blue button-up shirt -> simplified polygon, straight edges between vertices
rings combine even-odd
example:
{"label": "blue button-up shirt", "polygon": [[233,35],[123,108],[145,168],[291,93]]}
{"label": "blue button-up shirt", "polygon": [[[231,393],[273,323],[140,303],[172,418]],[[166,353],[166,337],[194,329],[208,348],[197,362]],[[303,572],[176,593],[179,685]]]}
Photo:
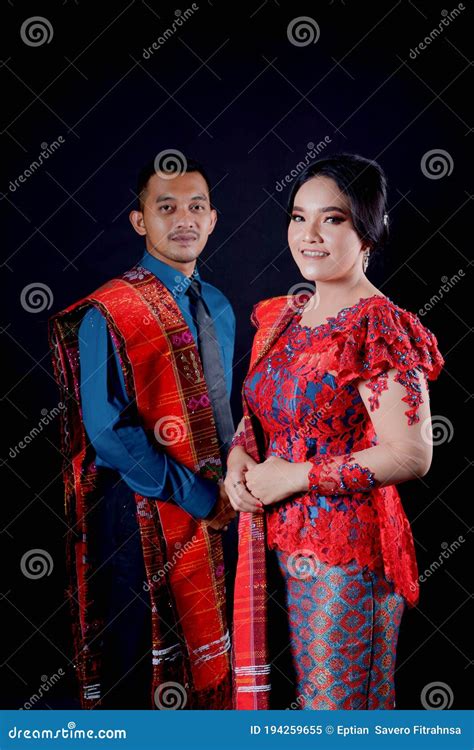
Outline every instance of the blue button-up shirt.
{"label": "blue button-up shirt", "polygon": [[[85,315],[79,329],[79,348],[81,377],[80,388],[84,426],[97,455],[96,465],[117,470],[130,488],[141,495],[174,501],[195,517],[204,518],[211,512],[217,497],[217,485],[213,482],[202,478],[186,467],[167,456],[158,443],[151,443],[140,424],[138,416],[124,411],[129,403],[118,355],[109,333],[105,318],[97,308],[91,308]],[[202,289],[202,294],[214,322],[217,339],[220,343],[229,398],[232,385],[232,364],[235,336],[235,317],[229,301],[217,288],[201,280],[196,270]],[[185,292],[189,285],[184,274],[146,252],[139,263],[152,272],[171,292],[196,342],[197,332],[191,300]]]}

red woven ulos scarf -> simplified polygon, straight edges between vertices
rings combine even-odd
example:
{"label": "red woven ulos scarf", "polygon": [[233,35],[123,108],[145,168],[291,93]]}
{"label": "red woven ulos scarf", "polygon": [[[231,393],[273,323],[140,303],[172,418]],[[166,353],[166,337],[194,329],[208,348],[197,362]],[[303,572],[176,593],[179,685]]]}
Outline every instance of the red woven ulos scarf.
{"label": "red woven ulos scarf", "polygon": [[[101,469],[96,467],[94,451],[86,436],[80,406],[80,365],[78,353],[78,329],[86,308],[94,305],[103,313],[118,352],[129,398],[134,401],[145,431],[155,435],[168,455],[204,477],[217,481],[222,475],[215,424],[199,355],[193,338],[171,293],[145,268],[138,266],[52,318],[49,326],[55,375],[66,405],[62,412],[62,444],[64,460],[65,506],[69,532],[67,541],[70,603],[72,608],[74,640],[82,706],[89,709],[99,706],[101,698],[101,635],[104,625],[93,566],[88,557],[88,536],[91,511],[100,499],[99,482]],[[182,708],[231,708],[230,644],[225,615],[224,566],[220,533],[211,531],[175,504],[135,494],[138,524],[142,543],[152,615],[151,635],[153,667],[150,707],[168,707],[178,702]]]}
{"label": "red woven ulos scarf", "polygon": [[[234,596],[233,642],[234,684],[234,706],[240,710],[260,710],[269,708],[270,696],[270,669],[267,638],[267,589],[265,523],[263,514],[240,513],[239,526],[238,560]],[[300,297],[272,298],[259,304],[259,316],[262,321],[255,335],[248,377],[258,362],[264,357],[295,315],[297,302],[303,305],[307,298]],[[246,451],[257,463],[265,459],[265,447],[257,425],[251,413],[243,391],[243,404]],[[265,323],[265,309],[269,309],[268,324]]]}

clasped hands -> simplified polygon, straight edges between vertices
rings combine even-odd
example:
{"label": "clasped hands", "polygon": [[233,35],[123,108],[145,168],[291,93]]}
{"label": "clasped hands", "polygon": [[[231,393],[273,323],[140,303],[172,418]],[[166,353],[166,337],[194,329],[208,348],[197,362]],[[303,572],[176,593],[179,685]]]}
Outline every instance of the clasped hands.
{"label": "clasped hands", "polygon": [[291,463],[279,457],[271,456],[259,464],[252,459],[241,446],[236,446],[230,453],[228,461],[228,469],[224,485],[234,511],[258,513],[264,512],[264,507],[281,501],[295,494],[307,491],[308,487],[308,464]]}

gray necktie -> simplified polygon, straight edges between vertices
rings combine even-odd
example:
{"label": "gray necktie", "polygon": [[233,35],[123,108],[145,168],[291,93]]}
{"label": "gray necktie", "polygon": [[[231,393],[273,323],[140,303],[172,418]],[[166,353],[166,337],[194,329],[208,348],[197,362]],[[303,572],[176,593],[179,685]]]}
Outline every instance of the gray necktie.
{"label": "gray necktie", "polygon": [[187,292],[195,308],[195,319],[197,327],[199,349],[205,377],[216,425],[221,451],[225,459],[234,433],[234,425],[226,388],[225,375],[220,346],[216,336],[214,324],[202,296],[200,282],[194,277],[189,286]]}

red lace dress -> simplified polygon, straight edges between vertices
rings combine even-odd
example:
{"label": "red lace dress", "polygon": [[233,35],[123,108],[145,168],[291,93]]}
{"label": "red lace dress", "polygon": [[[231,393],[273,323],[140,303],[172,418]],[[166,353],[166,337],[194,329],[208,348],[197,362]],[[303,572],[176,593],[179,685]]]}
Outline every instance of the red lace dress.
{"label": "red lace dress", "polygon": [[[444,363],[433,334],[422,325],[417,316],[398,307],[388,298],[377,295],[361,299],[314,329],[300,325],[301,312],[297,312],[271,349],[250,372],[244,384],[247,402],[263,428],[266,444],[266,456],[274,455],[293,462],[313,461],[323,478],[326,464],[329,481],[320,483],[325,488],[325,495],[310,490],[307,494],[295,496],[266,509],[267,544],[290,554],[300,551],[313,553],[318,560],[334,566],[354,562],[373,570],[383,569],[386,577],[411,606],[418,598],[417,570],[412,534],[395,485],[377,487],[370,476],[357,478],[362,491],[343,492],[351,481],[351,463],[339,465],[338,487],[331,478],[331,464],[336,456],[348,460],[353,453],[377,445],[377,436],[356,384],[363,378],[371,391],[370,410],[378,408],[380,394],[387,386],[387,370],[397,369],[396,380],[405,387],[408,423],[418,421],[417,409],[421,401],[419,378],[436,379]],[[258,304],[251,318],[257,327],[270,322],[260,320]]]}

